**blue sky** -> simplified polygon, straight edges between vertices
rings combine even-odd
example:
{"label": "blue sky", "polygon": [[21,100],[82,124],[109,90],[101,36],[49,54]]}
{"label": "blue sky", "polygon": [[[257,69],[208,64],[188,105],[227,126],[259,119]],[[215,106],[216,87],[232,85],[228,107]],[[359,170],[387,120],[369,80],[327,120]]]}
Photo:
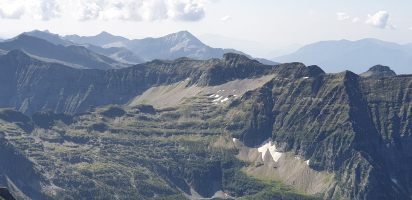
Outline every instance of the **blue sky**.
{"label": "blue sky", "polygon": [[400,43],[410,43],[412,31],[412,1],[406,0],[277,0],[111,0],[0,0],[0,26],[4,28],[0,29],[0,37],[10,37],[21,32],[35,29],[46,30],[64,35],[69,34],[94,35],[104,30],[115,34],[133,38],[140,38],[150,36],[159,36],[186,29],[213,46],[237,48],[258,56],[267,56],[273,50],[306,44],[322,40],[375,38]]}

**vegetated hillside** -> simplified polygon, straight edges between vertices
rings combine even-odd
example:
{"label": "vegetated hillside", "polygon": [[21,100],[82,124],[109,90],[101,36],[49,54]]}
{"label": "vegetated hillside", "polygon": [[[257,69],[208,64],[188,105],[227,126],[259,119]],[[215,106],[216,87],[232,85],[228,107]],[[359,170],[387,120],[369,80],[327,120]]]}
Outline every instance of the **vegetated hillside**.
{"label": "vegetated hillside", "polygon": [[[0,111],[0,147],[6,159],[21,163],[18,168],[8,164],[0,164],[1,175],[0,183],[8,185],[17,196],[38,199],[103,199],[193,199],[206,198],[229,199],[235,198],[246,199],[410,199],[412,180],[410,156],[411,114],[411,88],[412,76],[390,74],[385,67],[379,66],[369,70],[375,76],[360,76],[348,71],[336,74],[326,74],[318,67],[294,63],[271,66],[264,65],[240,55],[226,53],[225,58],[199,61],[184,58],[173,61],[155,61],[126,69],[106,71],[92,70],[93,74],[97,74],[102,82],[88,82],[84,88],[93,88],[103,84],[103,89],[97,90],[99,95],[88,92],[90,100],[118,96],[122,98],[98,102],[102,105],[111,103],[124,104],[86,109],[89,105],[96,105],[94,101],[86,106],[59,115],[47,110],[54,98],[38,99],[39,107],[30,108],[33,104],[25,104],[31,117],[7,108]],[[64,69],[66,74],[74,73],[78,77],[89,77],[88,70],[75,70],[61,66],[44,66],[43,62],[35,61],[18,50],[0,58],[10,63],[17,58],[21,63],[0,66],[6,72],[15,68],[21,70],[28,66],[33,78],[21,78],[32,85],[29,91],[43,87],[41,75],[50,71]],[[2,88],[1,94],[12,94],[11,102],[26,93],[14,94],[21,83]],[[67,88],[59,79],[48,82],[60,87]],[[0,77],[5,83],[15,81],[12,76]],[[169,98],[174,103],[165,103],[161,98]],[[79,111],[86,111],[81,114],[69,115]],[[76,89],[69,94],[80,94]],[[35,97],[26,101],[32,103]],[[144,85],[137,89],[135,85]]]}

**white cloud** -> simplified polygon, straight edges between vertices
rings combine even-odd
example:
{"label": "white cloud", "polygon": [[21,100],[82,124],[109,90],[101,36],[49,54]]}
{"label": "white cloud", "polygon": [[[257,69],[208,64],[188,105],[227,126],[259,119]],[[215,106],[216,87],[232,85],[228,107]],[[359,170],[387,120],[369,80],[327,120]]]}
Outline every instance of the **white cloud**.
{"label": "white cloud", "polygon": [[0,0],[0,18],[13,19],[17,19],[21,18],[25,16],[36,19],[43,20],[48,20],[52,18],[58,17],[60,14],[60,7],[56,0]]}
{"label": "white cloud", "polygon": [[393,29],[396,27],[390,23],[390,16],[388,12],[386,11],[378,11],[378,12],[372,15],[368,15],[368,20],[367,18],[366,23],[377,28],[384,29]]}
{"label": "white cloud", "polygon": [[205,16],[204,5],[209,1],[203,0],[113,0],[80,0],[79,10],[78,8],[77,18],[83,20],[92,20],[96,19],[107,20],[124,20],[143,21],[164,20],[168,19],[184,21],[196,21],[201,19]]}
{"label": "white cloud", "polygon": [[344,12],[338,12],[336,13],[337,19],[337,20],[342,21],[351,21],[352,23],[356,23],[360,20],[359,17],[352,17],[348,14]]}
{"label": "white cloud", "polygon": [[412,30],[412,27],[410,27],[409,30]]}
{"label": "white cloud", "polygon": [[167,13],[170,18],[186,21],[195,21],[199,20],[203,18],[205,14],[204,7],[204,2],[206,1],[198,0],[167,0],[167,7],[168,11]]}
{"label": "white cloud", "polygon": [[183,21],[196,21],[202,19],[205,15],[205,4],[214,0],[73,0],[69,1],[65,0],[0,0],[0,18],[17,19],[24,17],[34,18],[40,20],[49,20],[61,16],[74,17],[80,20],[123,20],[142,21],[165,20],[169,19]]}
{"label": "white cloud", "polygon": [[0,0],[0,17],[5,18],[15,19],[19,18],[24,14],[25,8],[23,2],[16,1],[12,0]]}
{"label": "white cloud", "polygon": [[343,12],[338,12],[337,14],[336,12],[337,18],[340,22],[341,21],[349,20],[351,18],[347,13]]}
{"label": "white cloud", "polygon": [[35,3],[34,4],[32,8],[35,9],[32,11],[34,11],[32,15],[34,18],[42,20],[47,20],[61,16],[60,15],[60,7],[57,1],[55,0],[42,0],[37,2],[33,1],[31,1]]}
{"label": "white cloud", "polygon": [[232,17],[228,15],[223,17],[222,16],[221,21],[229,21],[233,18]]}

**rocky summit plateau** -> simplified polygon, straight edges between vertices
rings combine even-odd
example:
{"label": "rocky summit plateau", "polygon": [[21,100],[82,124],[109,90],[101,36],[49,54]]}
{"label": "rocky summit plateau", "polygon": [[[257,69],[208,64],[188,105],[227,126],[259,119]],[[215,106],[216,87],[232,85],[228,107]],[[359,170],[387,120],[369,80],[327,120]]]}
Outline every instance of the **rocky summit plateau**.
{"label": "rocky summit plateau", "polygon": [[[360,75],[349,71],[326,73],[319,66],[300,63],[264,64],[240,52],[226,52],[222,49],[208,49],[186,31],[158,39],[131,40],[104,33],[94,37],[60,36],[42,32],[32,32],[0,43],[0,164],[0,198],[31,199],[35,200],[70,199],[261,199],[303,200],[308,199],[412,199],[412,75],[398,75],[387,66],[376,65]],[[140,59],[142,44],[149,45],[155,40],[155,45],[169,48],[177,41],[191,46],[169,54],[167,50],[159,51],[165,58],[155,60],[155,52],[148,52]],[[133,63],[114,57],[119,52],[124,52],[136,61],[151,60]],[[199,47],[208,52],[213,50],[218,55],[199,57],[202,52],[187,53]]]}

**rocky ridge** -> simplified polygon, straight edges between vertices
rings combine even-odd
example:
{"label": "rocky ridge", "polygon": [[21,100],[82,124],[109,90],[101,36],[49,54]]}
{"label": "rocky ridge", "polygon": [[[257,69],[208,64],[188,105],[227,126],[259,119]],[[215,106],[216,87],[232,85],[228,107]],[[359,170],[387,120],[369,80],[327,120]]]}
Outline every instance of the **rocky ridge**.
{"label": "rocky ridge", "polygon": [[[410,104],[410,90],[412,77],[408,75],[373,77],[360,76],[349,71],[335,74],[326,74],[319,67],[293,63],[272,66],[261,64],[242,55],[226,54],[223,58],[204,61],[182,58],[172,61],[157,60],[129,68],[116,70],[78,70],[55,64],[45,64],[17,50],[0,57],[1,107],[14,107],[25,113],[4,109],[0,113],[0,127],[3,152],[19,152],[7,154],[10,159],[20,160],[32,182],[28,187],[20,182],[21,176],[15,174],[9,165],[2,165],[3,182],[16,188],[14,192],[35,199],[43,198],[66,199],[86,198],[157,199],[212,198],[277,199],[410,199],[412,185],[410,156]],[[169,90],[183,91],[194,87],[203,89],[185,96],[169,106],[151,108],[140,96],[148,95],[166,98]],[[249,89],[236,93],[243,83],[254,84]],[[63,72],[66,77],[58,77]]]}

